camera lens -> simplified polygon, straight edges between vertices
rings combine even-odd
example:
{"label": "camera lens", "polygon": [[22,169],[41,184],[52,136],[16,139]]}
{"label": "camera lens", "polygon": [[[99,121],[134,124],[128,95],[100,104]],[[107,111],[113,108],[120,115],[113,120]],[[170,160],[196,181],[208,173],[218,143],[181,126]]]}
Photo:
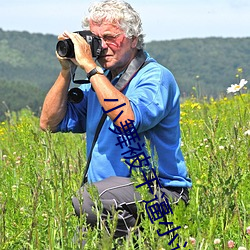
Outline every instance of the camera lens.
{"label": "camera lens", "polygon": [[74,56],[74,46],[71,40],[69,39],[65,39],[67,40],[58,41],[56,48],[56,50],[59,56],[64,57],[73,58]]}
{"label": "camera lens", "polygon": [[68,95],[68,100],[73,103],[79,103],[83,100],[84,96],[83,91],[81,89],[77,88],[73,88],[69,90]]}

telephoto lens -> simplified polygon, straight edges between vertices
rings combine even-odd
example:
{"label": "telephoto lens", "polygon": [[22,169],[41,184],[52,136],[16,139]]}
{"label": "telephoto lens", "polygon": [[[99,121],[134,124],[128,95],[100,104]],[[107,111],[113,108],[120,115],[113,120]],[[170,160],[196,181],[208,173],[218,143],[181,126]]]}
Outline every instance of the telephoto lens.
{"label": "telephoto lens", "polygon": [[58,41],[57,45],[56,46],[56,50],[59,56],[63,57],[74,58],[75,56],[74,50],[74,46],[71,40],[69,39],[64,40]]}
{"label": "telephoto lens", "polygon": [[83,91],[81,89],[77,88],[73,88],[69,90],[68,95],[68,101],[74,103],[79,103],[83,100],[84,96]]}

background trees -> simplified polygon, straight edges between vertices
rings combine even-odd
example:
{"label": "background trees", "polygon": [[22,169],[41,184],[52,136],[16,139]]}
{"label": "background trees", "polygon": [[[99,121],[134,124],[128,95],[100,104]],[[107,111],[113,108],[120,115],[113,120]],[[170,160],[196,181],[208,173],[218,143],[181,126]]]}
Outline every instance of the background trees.
{"label": "background trees", "polygon": [[[192,95],[197,97],[208,96],[212,96],[216,98],[226,93],[226,89],[230,84],[237,83],[240,77],[250,79],[250,38],[212,38],[196,39],[198,38],[163,41],[153,41],[146,44],[146,49],[149,53],[154,58],[172,71],[179,85],[183,99]],[[7,31],[0,30],[0,120],[4,117],[4,113],[8,107],[12,111],[16,111],[28,106],[37,114],[39,111],[46,93],[55,80],[59,71],[60,67],[55,56],[55,48],[57,41],[57,37],[53,35],[31,34],[27,32]],[[242,69],[241,75],[237,77],[239,67]]]}

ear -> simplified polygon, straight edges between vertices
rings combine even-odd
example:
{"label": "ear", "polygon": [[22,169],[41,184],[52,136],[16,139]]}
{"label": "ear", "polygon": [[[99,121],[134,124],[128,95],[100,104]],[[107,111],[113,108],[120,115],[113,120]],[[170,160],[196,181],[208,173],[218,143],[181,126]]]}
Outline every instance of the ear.
{"label": "ear", "polygon": [[138,41],[138,37],[133,37],[131,41],[131,48],[136,48]]}

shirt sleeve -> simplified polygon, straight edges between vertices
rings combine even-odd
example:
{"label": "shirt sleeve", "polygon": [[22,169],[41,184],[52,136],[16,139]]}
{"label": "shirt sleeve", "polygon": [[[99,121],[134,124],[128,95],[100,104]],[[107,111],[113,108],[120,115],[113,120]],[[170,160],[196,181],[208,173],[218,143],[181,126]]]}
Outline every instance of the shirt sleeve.
{"label": "shirt sleeve", "polygon": [[146,131],[159,124],[161,120],[165,118],[178,105],[179,101],[179,90],[176,82],[171,72],[167,69],[157,63],[152,62],[142,69],[138,77],[137,82],[128,96],[135,116],[135,125],[139,133]]}

